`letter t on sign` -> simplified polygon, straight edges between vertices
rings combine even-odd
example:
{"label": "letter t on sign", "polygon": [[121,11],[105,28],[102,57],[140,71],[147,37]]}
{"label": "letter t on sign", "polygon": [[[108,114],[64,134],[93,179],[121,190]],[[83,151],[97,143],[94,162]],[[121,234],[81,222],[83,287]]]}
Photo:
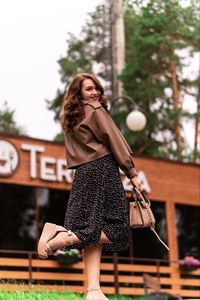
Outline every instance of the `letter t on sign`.
{"label": "letter t on sign", "polygon": [[37,146],[29,144],[22,144],[21,149],[26,151],[30,151],[30,177],[32,178],[36,178],[37,176],[37,169],[36,158],[37,152],[44,152],[45,148],[41,146]]}

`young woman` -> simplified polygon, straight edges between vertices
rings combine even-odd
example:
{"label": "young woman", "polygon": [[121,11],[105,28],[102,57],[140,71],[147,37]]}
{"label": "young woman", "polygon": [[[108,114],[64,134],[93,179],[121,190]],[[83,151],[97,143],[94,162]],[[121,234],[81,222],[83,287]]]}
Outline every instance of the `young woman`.
{"label": "young woman", "polygon": [[64,247],[70,248],[84,249],[84,260],[88,285],[88,289],[86,295],[86,300],[100,300],[107,299],[101,290],[100,285],[100,265],[102,248],[106,251],[114,252],[121,251],[127,248],[129,231],[128,204],[125,197],[119,171],[119,166],[134,186],[140,189],[140,184],[138,180],[132,157],[132,152],[130,148],[108,113],[103,88],[100,82],[93,74],[81,73],[76,76],[72,81],[64,98],[61,114],[61,122],[64,129],[67,164],[68,168],[76,168],[75,176],[67,207],[64,227],[49,223],[45,224],[38,246],[38,253],[40,257],[45,259],[51,254],[55,254],[57,249]]}

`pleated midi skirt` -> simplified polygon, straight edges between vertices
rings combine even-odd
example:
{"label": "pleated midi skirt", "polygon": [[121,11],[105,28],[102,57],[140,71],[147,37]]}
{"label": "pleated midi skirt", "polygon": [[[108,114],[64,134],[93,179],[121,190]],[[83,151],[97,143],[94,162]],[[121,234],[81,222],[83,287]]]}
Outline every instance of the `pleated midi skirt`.
{"label": "pleated midi skirt", "polygon": [[96,247],[100,239],[101,231],[104,232],[112,243],[108,244],[103,244],[103,250],[106,252],[120,252],[126,249],[128,245],[129,227],[128,200],[126,200],[118,166],[113,155],[109,154],[94,161],[83,164],[76,169],[73,183],[68,202],[64,224],[65,228],[75,233],[81,242],[72,246],[65,248],[69,250],[73,248],[82,249],[87,245],[92,247]]}

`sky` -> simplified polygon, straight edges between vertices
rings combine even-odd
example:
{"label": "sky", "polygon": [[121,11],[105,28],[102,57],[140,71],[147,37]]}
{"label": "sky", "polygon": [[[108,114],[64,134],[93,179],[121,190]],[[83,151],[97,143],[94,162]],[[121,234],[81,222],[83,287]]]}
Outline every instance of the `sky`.
{"label": "sky", "polygon": [[[58,88],[62,89],[64,86],[60,80],[59,67],[58,60],[66,54],[68,32],[78,35],[85,22],[88,13],[95,10],[96,5],[104,2],[106,0],[0,0],[0,109],[6,100],[10,108],[16,110],[15,119],[17,124],[25,128],[27,134],[32,137],[48,140],[52,140],[60,130],[60,125],[53,120],[54,114],[47,109],[47,105],[45,99],[52,100],[55,96]],[[199,56],[194,58],[190,58],[187,62],[189,66],[185,71],[186,77],[190,76],[195,77],[198,71],[199,65]],[[183,123],[189,143],[193,145],[194,129],[194,123]],[[192,99],[188,99],[184,104],[184,108],[194,113],[196,108]]]}
{"label": "sky", "polygon": [[55,123],[53,119],[54,114],[47,109],[45,99],[52,100],[56,94],[58,88],[64,88],[60,80],[58,59],[65,55],[67,47],[66,43],[68,31],[78,35],[85,22],[88,12],[94,11],[96,6],[105,0],[4,0],[0,0],[0,108],[6,100],[10,108],[16,110],[15,119],[17,123],[25,128],[27,134],[32,137],[50,140],[60,131],[60,125]]}

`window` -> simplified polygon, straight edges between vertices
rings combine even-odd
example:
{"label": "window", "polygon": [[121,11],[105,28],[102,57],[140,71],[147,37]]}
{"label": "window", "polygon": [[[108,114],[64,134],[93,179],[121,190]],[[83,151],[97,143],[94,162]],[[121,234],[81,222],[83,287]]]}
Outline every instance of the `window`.
{"label": "window", "polygon": [[199,239],[200,235],[200,207],[185,205],[176,205],[176,219],[177,233],[179,249],[179,255],[180,259],[184,258],[186,256],[193,256],[197,258],[199,257],[200,249]]}
{"label": "window", "polygon": [[67,203],[68,202],[69,192],[64,190],[45,189],[37,188],[36,195],[37,195],[39,211],[39,218],[40,222],[39,227],[39,231],[41,231],[44,224],[46,222],[54,223],[63,226],[64,222],[65,215]]}
{"label": "window", "polygon": [[0,243],[0,248],[5,249],[10,249],[17,250],[21,249],[28,250],[35,248],[36,225],[35,220],[35,216],[36,210],[34,196],[34,188],[23,186],[14,185],[8,184],[0,184]]}
{"label": "window", "polygon": [[9,184],[0,184],[0,249],[25,250],[29,250],[36,251],[37,241],[45,222],[50,222],[62,225],[64,224],[65,211],[69,193],[67,191],[59,190],[53,190]]}
{"label": "window", "polygon": [[[154,258],[167,259],[168,257],[168,253],[164,247],[157,239],[153,232],[148,228],[143,228],[145,229],[136,228],[138,229],[130,229],[132,230],[133,248],[133,253],[134,257],[141,258]],[[151,207],[155,217],[156,221],[156,230],[160,236],[165,242],[166,240],[166,223],[165,208],[165,204],[160,202],[151,202]]]}

